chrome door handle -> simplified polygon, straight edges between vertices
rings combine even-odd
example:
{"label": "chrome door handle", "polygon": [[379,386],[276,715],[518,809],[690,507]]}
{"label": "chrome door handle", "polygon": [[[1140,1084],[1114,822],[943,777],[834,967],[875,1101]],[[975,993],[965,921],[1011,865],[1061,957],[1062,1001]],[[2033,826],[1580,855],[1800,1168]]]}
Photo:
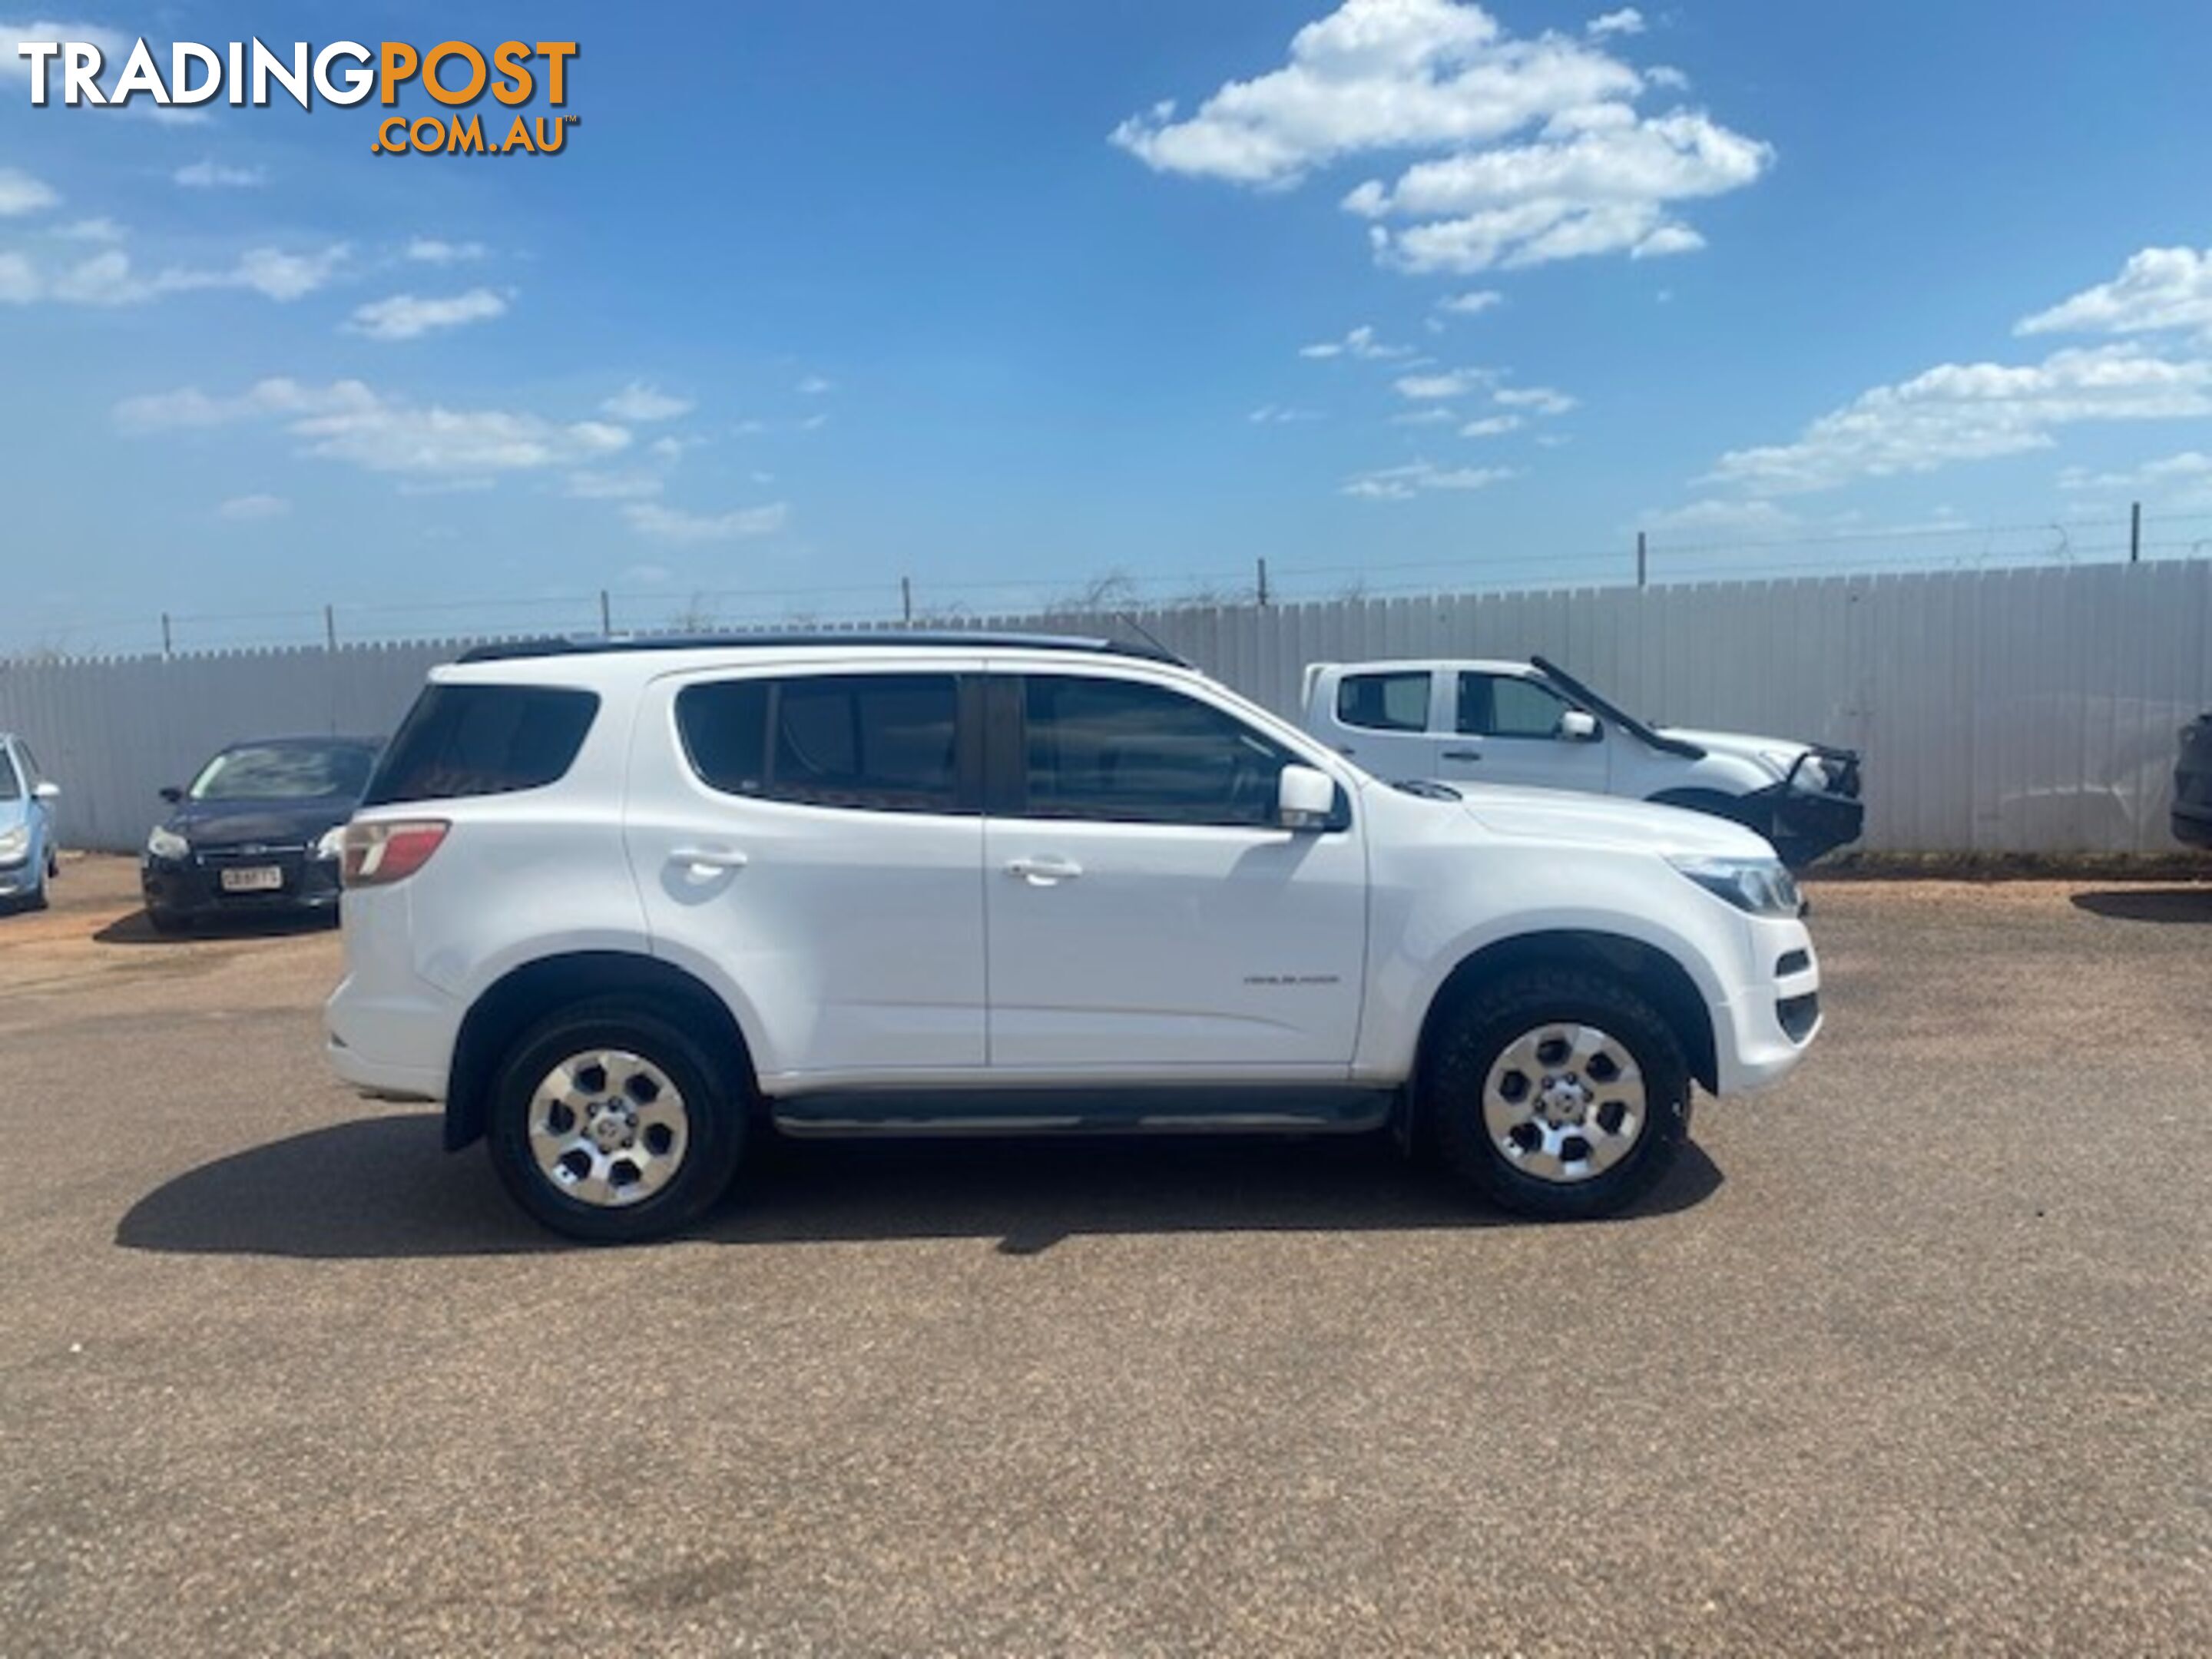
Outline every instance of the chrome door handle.
{"label": "chrome door handle", "polygon": [[742,870],[749,861],[747,855],[738,849],[694,847],[684,847],[670,850],[667,860],[671,865],[681,866],[690,879],[704,882],[723,872]]}
{"label": "chrome door handle", "polygon": [[1481,750],[1450,750],[1443,751],[1441,758],[1449,761],[1471,762],[1480,762],[1483,757]]}
{"label": "chrome door handle", "polygon": [[1005,867],[1009,875],[1021,878],[1034,886],[1048,886],[1078,878],[1083,873],[1081,866],[1071,860],[1046,857],[1019,857],[1008,861]]}

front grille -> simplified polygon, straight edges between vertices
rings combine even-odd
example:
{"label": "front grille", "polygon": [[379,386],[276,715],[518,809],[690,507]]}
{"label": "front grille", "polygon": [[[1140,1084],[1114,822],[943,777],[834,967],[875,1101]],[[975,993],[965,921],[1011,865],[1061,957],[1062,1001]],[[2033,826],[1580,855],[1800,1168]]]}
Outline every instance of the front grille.
{"label": "front grille", "polygon": [[1778,1018],[1782,1028],[1792,1042],[1801,1043],[1807,1040],[1818,1021],[1820,1014],[1818,992],[1814,992],[1778,1000],[1776,1006]]}

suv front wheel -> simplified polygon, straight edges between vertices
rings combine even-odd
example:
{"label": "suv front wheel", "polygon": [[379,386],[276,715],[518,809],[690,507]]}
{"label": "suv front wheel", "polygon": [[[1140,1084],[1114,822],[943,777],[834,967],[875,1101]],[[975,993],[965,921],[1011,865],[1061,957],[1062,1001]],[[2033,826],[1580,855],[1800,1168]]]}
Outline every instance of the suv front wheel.
{"label": "suv front wheel", "polygon": [[1680,1042],[1658,1012],[1632,989],[1604,975],[1563,967],[1517,971],[1477,990],[1448,1016],[1426,1070],[1424,1102],[1438,1148],[1452,1168],[1500,1206],[1541,1218],[1590,1218],[1615,1212],[1649,1190],[1674,1164],[1687,1130],[1690,1082]]}
{"label": "suv front wheel", "polygon": [[488,1127],[491,1158],[503,1184],[526,1211],[550,1229],[590,1243],[642,1242],[676,1233],[700,1217],[727,1188],[742,1152],[744,1114],[722,1066],[690,1036],[641,1005],[622,998],[578,1003],[537,1024],[516,1042],[497,1077]]}

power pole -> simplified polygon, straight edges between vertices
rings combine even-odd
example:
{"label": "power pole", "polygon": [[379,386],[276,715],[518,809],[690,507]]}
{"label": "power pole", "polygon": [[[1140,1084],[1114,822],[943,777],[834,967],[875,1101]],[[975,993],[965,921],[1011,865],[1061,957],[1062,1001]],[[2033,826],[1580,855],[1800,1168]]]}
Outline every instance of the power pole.
{"label": "power pole", "polygon": [[324,608],[324,618],[325,624],[325,638],[326,650],[334,652],[337,647],[334,611],[334,605],[326,603]]}
{"label": "power pole", "polygon": [[1263,556],[1257,558],[1257,580],[1256,592],[1258,606],[1264,608],[1270,604],[1270,594],[1267,560]]}
{"label": "power pole", "polygon": [[608,590],[602,588],[599,592],[599,611],[603,638],[611,638],[611,602]]}
{"label": "power pole", "polygon": [[1637,535],[1636,558],[1636,585],[1640,589],[1645,587],[1647,581],[1647,550],[1646,533],[1640,530]]}
{"label": "power pole", "polygon": [[2142,504],[2138,501],[2131,504],[2130,544],[2130,563],[2135,563],[2140,561],[2142,523]]}
{"label": "power pole", "polygon": [[163,611],[161,619],[162,646],[162,653],[165,659],[173,655],[173,641],[172,621],[169,613]]}
{"label": "power pole", "polygon": [[902,575],[900,580],[902,621],[909,625],[913,618],[913,610],[911,580],[910,577]]}

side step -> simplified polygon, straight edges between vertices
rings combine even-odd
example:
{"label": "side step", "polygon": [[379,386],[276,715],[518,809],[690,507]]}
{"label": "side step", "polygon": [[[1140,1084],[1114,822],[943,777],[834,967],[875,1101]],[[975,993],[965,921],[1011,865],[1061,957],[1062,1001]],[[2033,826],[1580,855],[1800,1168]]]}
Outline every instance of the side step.
{"label": "side step", "polygon": [[1040,1135],[1070,1133],[1356,1133],[1380,1129],[1391,1121],[1398,1091],[1345,1086],[1241,1085],[1233,1087],[1142,1087],[1006,1090],[840,1091],[770,1102],[772,1118],[777,1129],[797,1138]]}

